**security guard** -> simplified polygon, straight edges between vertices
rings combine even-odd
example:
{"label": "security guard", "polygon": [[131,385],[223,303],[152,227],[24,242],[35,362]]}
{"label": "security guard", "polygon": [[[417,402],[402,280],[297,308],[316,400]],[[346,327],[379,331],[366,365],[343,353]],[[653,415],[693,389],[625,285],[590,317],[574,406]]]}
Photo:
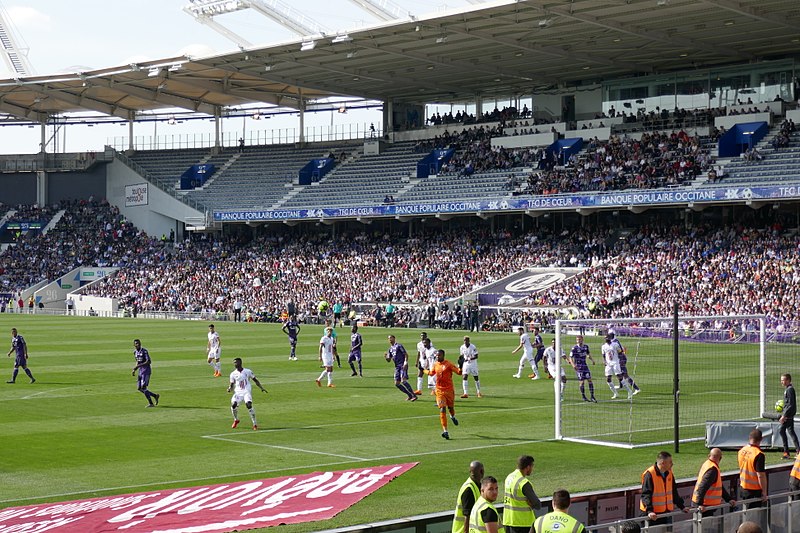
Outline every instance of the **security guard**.
{"label": "security guard", "polygon": [[475,503],[480,496],[480,484],[484,474],[484,467],[482,463],[478,461],[472,461],[469,467],[469,477],[462,485],[459,491],[452,526],[451,533],[465,533],[469,528],[469,520],[470,514]]}
{"label": "security guard", "polygon": [[685,506],[682,498],[677,491],[672,470],[673,463],[671,453],[663,451],[658,454],[656,463],[642,473],[642,484],[640,506],[643,515],[648,517],[649,525],[652,526],[672,523],[672,516],[659,518],[659,515],[672,512],[676,507],[686,512],[690,512]]}
{"label": "security guard", "polygon": [[731,497],[723,485],[719,466],[722,456],[722,450],[718,448],[713,448],[710,452],[707,459],[703,464],[698,475],[692,498],[693,504],[699,508],[704,517],[714,515],[717,510],[708,510],[705,508],[722,505],[723,501],[728,502],[733,507],[737,503]]}
{"label": "security guard", "polygon": [[564,489],[559,489],[553,493],[552,503],[554,511],[536,519],[535,524],[535,533],[583,533],[585,529],[584,525],[568,514],[569,507],[571,502],[570,495],[568,491]]}
{"label": "security guard", "polygon": [[738,463],[740,471],[739,481],[740,489],[740,499],[761,498],[761,502],[751,503],[748,507],[752,508],[761,506],[767,499],[768,494],[767,485],[767,478],[765,468],[765,457],[763,453],[760,449],[760,445],[763,437],[761,430],[756,428],[751,431],[749,435],[749,443],[738,451]]}
{"label": "security guard", "polygon": [[527,478],[532,472],[534,464],[534,457],[527,455],[518,457],[517,469],[508,475],[505,481],[503,523],[508,533],[529,533],[534,521],[534,510],[541,510],[541,502],[534,491],[530,482]]}
{"label": "security guard", "polygon": [[506,533],[499,515],[494,505],[498,495],[498,484],[496,478],[488,476],[481,480],[481,487],[480,496],[475,503],[469,517],[469,533]]}

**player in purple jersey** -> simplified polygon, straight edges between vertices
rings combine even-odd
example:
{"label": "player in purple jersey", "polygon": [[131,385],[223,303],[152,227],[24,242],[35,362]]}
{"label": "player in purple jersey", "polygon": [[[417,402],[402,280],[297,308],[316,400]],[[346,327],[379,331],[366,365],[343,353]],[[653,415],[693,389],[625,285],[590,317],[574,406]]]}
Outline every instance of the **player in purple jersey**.
{"label": "player in purple jersey", "polygon": [[[581,334],[576,337],[576,344],[570,351],[569,359],[571,366],[575,369],[579,385],[583,400],[587,402],[597,402],[594,393],[594,388],[589,368],[586,361],[587,357],[595,366],[595,362],[590,353],[589,345],[584,344],[584,338]],[[590,395],[590,399],[586,398],[584,382],[588,380]]]}
{"label": "player in purple jersey", "polygon": [[628,384],[633,390],[633,396],[641,392],[639,387],[629,375],[627,369],[627,355],[626,350],[615,336],[615,332],[609,329],[608,334],[612,341],[612,344],[617,350],[622,378],[619,380],[620,388],[623,388],[623,380],[626,380]]}
{"label": "player in purple jersey", "polygon": [[[533,347],[535,351],[534,362],[534,374],[529,376],[531,379],[536,380],[540,378],[539,373],[539,362],[543,360],[545,347],[538,327],[534,327],[533,330],[534,336]],[[545,367],[546,372],[546,364]]]}
{"label": "player in purple jersey", "polygon": [[[351,329],[351,345],[348,362],[352,371],[351,377],[358,375],[363,377],[362,368],[362,355],[361,351],[363,343],[362,335],[358,331],[358,325],[353,325]],[[358,364],[358,371],[357,373],[354,364],[356,360]]]}
{"label": "player in purple jersey", "polygon": [[394,335],[388,335],[389,348],[385,355],[386,362],[394,361],[395,367],[394,380],[395,378],[395,386],[402,392],[407,395],[407,401],[417,401],[417,396],[408,382],[408,355],[402,344],[397,343]]}
{"label": "player in purple jersey", "polygon": [[154,407],[159,404],[160,395],[149,391],[148,387],[151,375],[151,359],[148,350],[142,347],[139,339],[134,339],[134,356],[136,360],[136,365],[132,370],[131,376],[136,375],[138,370],[137,386],[138,390],[144,394],[148,402],[147,407]]}
{"label": "player in purple jersey", "polygon": [[7,355],[9,358],[12,352],[16,353],[13,373],[11,380],[6,382],[10,384],[14,384],[21,366],[30,379],[30,383],[33,384],[36,380],[27,366],[28,355],[27,344],[23,337],[19,335],[16,328],[11,328],[12,339],[11,348]]}
{"label": "player in purple jersey", "polygon": [[290,315],[286,323],[283,324],[282,331],[287,335],[290,346],[290,350],[289,361],[297,361],[296,352],[296,348],[299,332],[301,328],[294,315]]}

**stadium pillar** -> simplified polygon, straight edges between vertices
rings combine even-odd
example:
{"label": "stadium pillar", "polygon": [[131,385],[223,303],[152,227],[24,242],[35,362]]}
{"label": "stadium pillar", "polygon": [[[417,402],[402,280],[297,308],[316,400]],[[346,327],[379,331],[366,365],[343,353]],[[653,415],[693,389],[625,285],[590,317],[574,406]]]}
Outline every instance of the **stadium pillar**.
{"label": "stadium pillar", "polygon": [[388,134],[393,132],[393,124],[391,108],[392,108],[392,103],[391,99],[386,99],[383,103],[382,119],[384,126],[384,134]]}
{"label": "stadium pillar", "polygon": [[299,100],[299,142],[301,145],[305,143],[305,123],[304,119],[305,105],[305,100],[303,95],[302,88],[298,88]]}
{"label": "stadium pillar", "polygon": [[476,110],[475,113],[476,119],[480,120],[483,114],[483,100],[481,92],[477,92],[475,96],[475,106]]}
{"label": "stadium pillar", "polygon": [[680,396],[679,385],[679,322],[678,317],[679,305],[677,301],[673,304],[673,387],[674,407],[673,411],[674,417],[674,452],[679,454],[679,400]]}
{"label": "stadium pillar", "polygon": [[219,151],[220,147],[220,133],[221,125],[220,110],[221,110],[220,106],[215,106],[214,109],[215,134],[215,150]]}
{"label": "stadium pillar", "polygon": [[39,170],[36,174],[36,197],[38,205],[48,205],[47,199],[47,195],[48,177],[47,172],[43,170]]}
{"label": "stadium pillar", "polygon": [[129,113],[128,127],[129,143],[128,149],[131,154],[134,150],[134,125],[133,112]]}

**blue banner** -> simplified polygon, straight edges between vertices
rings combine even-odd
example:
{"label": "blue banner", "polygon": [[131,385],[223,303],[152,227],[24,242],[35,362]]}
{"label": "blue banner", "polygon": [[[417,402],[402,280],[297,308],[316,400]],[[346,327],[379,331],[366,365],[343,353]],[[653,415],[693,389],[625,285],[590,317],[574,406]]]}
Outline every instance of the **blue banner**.
{"label": "blue banner", "polygon": [[559,195],[522,198],[504,198],[424,203],[344,207],[297,209],[222,211],[214,211],[213,218],[218,222],[349,218],[430,215],[441,214],[566,209],[595,208],[626,208],[636,206],[653,207],[671,205],[704,204],[755,201],[769,201],[800,198],[800,186],[796,185],[761,187],[720,187],[700,189],[689,188],[597,193],[581,195]]}

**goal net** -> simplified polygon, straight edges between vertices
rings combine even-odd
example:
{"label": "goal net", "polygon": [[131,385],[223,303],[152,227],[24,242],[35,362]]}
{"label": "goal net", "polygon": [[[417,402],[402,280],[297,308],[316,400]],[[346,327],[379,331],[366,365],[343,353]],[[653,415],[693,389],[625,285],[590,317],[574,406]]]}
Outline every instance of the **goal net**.
{"label": "goal net", "polygon": [[[695,317],[679,317],[677,347],[673,339],[674,317],[588,320],[561,320],[556,322],[556,352],[570,356],[581,334],[595,365],[587,358],[592,384],[584,378],[583,398],[576,372],[567,360],[559,359],[568,381],[562,399],[559,384],[555,382],[555,435],[558,439],[629,448],[672,443],[677,438],[683,442],[704,439],[707,421],[753,421],[775,413],[774,404],[782,395],[780,374],[791,370],[790,362],[800,351],[793,342],[782,342],[774,332],[768,337],[765,316]],[[635,394],[630,394],[615,374],[611,378],[612,390],[607,381],[602,346],[609,331],[624,349],[629,385]],[[591,401],[592,388],[596,402]]]}

